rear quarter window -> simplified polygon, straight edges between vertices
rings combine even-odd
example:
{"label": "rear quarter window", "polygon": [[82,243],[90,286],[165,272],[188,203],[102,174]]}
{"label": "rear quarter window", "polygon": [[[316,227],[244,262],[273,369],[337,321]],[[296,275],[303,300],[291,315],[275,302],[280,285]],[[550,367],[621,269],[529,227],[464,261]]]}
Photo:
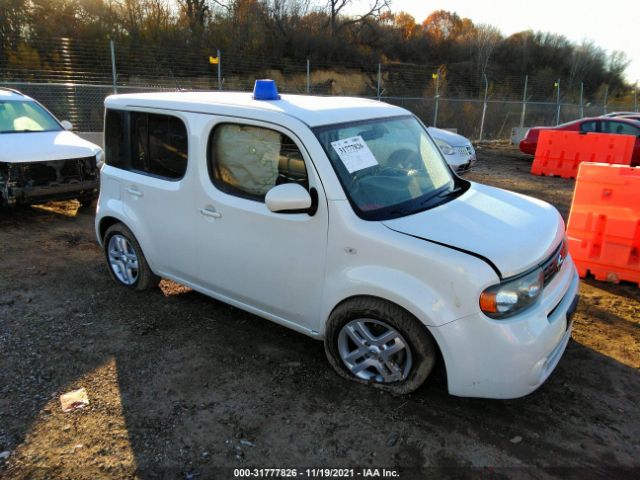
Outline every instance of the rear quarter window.
{"label": "rear quarter window", "polygon": [[107,109],[105,117],[105,163],[112,166],[120,168],[127,168],[127,145],[126,118],[127,112],[118,110]]}

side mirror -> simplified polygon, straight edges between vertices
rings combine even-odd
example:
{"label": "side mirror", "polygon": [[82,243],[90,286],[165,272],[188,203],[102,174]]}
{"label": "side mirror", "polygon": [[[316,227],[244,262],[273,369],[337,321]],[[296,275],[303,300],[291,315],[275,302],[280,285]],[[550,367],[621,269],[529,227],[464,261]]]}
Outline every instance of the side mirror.
{"label": "side mirror", "polygon": [[72,130],[73,126],[72,123],[67,120],[64,120],[60,122],[61,126],[66,130]]}
{"label": "side mirror", "polygon": [[309,212],[312,205],[312,199],[310,194],[305,188],[298,184],[294,183],[286,183],[271,188],[267,193],[265,199],[265,203],[268,209],[275,213],[302,213]]}

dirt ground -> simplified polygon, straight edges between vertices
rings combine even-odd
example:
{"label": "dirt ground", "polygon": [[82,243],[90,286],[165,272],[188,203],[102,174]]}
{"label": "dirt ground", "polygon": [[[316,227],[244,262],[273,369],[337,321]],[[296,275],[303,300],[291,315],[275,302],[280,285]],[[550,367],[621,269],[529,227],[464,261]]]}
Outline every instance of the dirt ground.
{"label": "dirt ground", "polygon": [[[66,478],[219,479],[234,478],[234,467],[291,467],[397,468],[401,478],[640,478],[640,289],[635,285],[614,285],[586,279],[581,286],[582,300],[575,318],[574,337],[556,371],[540,389],[526,398],[507,401],[459,398],[447,394],[445,374],[437,372],[415,394],[397,397],[343,380],[329,368],[321,343],[166,281],[157,290],[136,295],[112,283],[94,237],[92,212],[79,211],[74,201],[0,212],[0,458],[0,477],[14,479]],[[529,175],[530,160],[507,146],[479,147],[479,164],[468,178],[541,198],[554,204],[567,217],[574,181]],[[80,387],[87,389],[91,404],[86,408],[63,414],[58,395]]]}

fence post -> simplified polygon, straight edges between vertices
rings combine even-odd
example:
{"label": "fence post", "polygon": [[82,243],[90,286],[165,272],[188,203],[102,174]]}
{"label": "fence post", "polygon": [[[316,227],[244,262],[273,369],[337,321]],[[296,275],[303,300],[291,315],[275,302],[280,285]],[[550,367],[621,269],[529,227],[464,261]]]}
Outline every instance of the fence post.
{"label": "fence post", "polygon": [[557,95],[556,116],[556,125],[560,125],[560,112],[561,108],[560,97],[560,79],[558,79],[556,84],[557,88]]}
{"label": "fence post", "polygon": [[115,52],[115,48],[113,39],[110,39],[111,62],[112,66],[112,73],[113,93],[117,95],[117,75],[116,71]]}
{"label": "fence post", "polygon": [[435,78],[436,83],[435,94],[435,99],[434,116],[433,127],[437,127],[437,122],[439,106],[439,73],[437,73],[433,75]]}
{"label": "fence post", "polygon": [[579,108],[579,112],[580,118],[584,118],[584,107],[583,98],[584,84],[585,83],[581,82],[580,87],[580,95]]}
{"label": "fence post", "polygon": [[222,85],[221,66],[221,53],[219,49],[217,49],[217,56],[218,60],[217,67],[218,87],[219,90],[222,90]]}
{"label": "fence post", "polygon": [[604,100],[603,111],[605,115],[608,113],[608,107],[607,109],[608,100],[609,86],[607,85],[606,84],[605,89]]}
{"label": "fence post", "polygon": [[378,63],[377,83],[377,98],[379,102],[381,99],[381,63]]}
{"label": "fence post", "polygon": [[487,104],[488,82],[486,74],[483,74],[483,79],[485,84],[485,88],[483,106],[481,121],[479,137],[479,141],[483,141],[483,134],[485,118],[486,114]]}
{"label": "fence post", "polygon": [[310,61],[308,57],[306,60],[306,93],[309,94],[310,92]]}
{"label": "fence post", "polygon": [[526,101],[528,82],[528,75],[525,75],[525,80],[523,96],[522,104],[522,108],[520,122],[520,128],[523,128],[524,126],[526,111]]}

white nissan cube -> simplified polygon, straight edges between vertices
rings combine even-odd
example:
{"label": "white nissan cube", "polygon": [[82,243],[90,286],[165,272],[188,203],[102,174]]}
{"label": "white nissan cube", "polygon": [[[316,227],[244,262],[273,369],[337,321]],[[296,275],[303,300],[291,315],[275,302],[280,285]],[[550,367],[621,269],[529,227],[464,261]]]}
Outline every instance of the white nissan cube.
{"label": "white nissan cube", "polygon": [[563,220],[555,208],[540,200],[460,179],[447,164],[421,120],[402,108],[367,99],[279,95],[273,81],[257,81],[254,93],[188,92],[117,95],[106,98],[105,130],[106,162],[101,171],[101,185],[95,228],[113,280],[134,291],[155,287],[163,276],[202,293],[323,341],[329,362],[342,377],[397,393],[411,393],[427,379],[437,361],[443,361],[451,395],[510,399],[530,394],[546,380],[560,360],[571,335],[571,315],[576,308],[579,279],[566,246]]}

